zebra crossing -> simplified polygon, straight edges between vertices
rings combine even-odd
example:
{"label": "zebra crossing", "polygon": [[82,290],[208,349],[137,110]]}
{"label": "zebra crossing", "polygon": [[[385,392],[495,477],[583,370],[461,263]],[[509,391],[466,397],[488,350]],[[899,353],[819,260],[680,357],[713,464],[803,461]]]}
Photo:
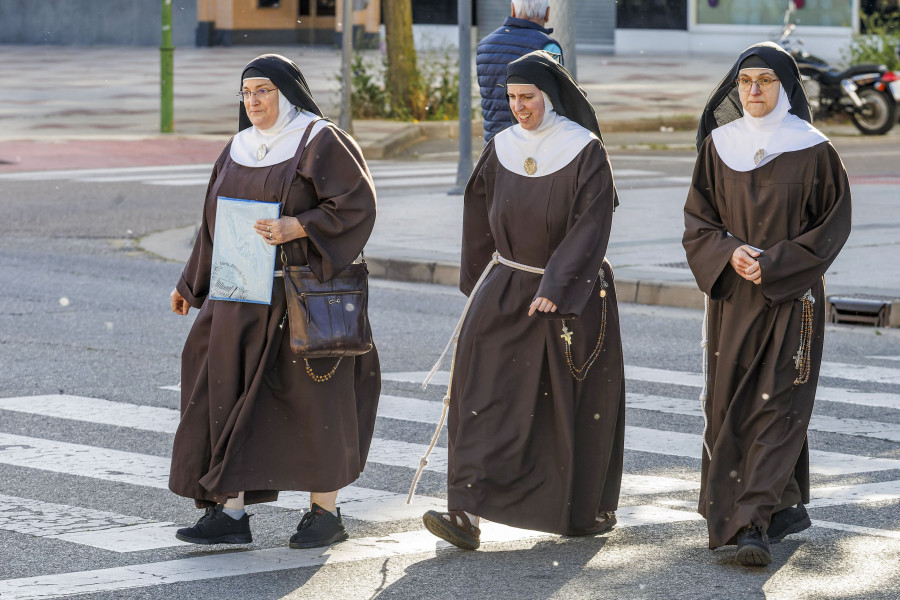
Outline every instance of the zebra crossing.
{"label": "zebra crossing", "polygon": [[[21,172],[0,174],[0,180],[33,182],[46,181],[67,181],[79,183],[98,183],[107,184],[126,183],[168,187],[207,186],[213,164],[102,168]],[[380,192],[389,190],[399,192],[406,190],[448,189],[456,185],[457,165],[450,161],[398,161],[378,160],[367,162],[376,188]],[[622,187],[633,185],[652,186],[682,185],[690,183],[690,176],[667,176],[663,171],[627,168],[615,170],[617,184]]]}
{"label": "zebra crossing", "polygon": [[[213,164],[196,164],[192,165],[159,166],[37,171],[0,174],[0,180],[36,182],[60,180],[81,183],[127,183],[160,186],[180,187],[187,186],[207,186]],[[432,188],[450,188],[456,183],[457,166],[451,162],[419,161],[408,163],[399,163],[392,161],[372,161],[368,163],[377,190],[388,189],[396,190]]]}
{"label": "zebra crossing", "polygon": [[[175,558],[105,568],[0,580],[0,598],[42,598],[150,587],[166,584],[423,553],[429,555],[447,546],[419,528],[405,530],[427,510],[445,508],[444,498],[420,494],[408,505],[405,494],[353,484],[340,492],[339,504],[345,517],[383,527],[406,523],[393,533],[358,537],[328,549],[292,550],[279,546],[226,554],[178,555],[182,543],[174,538],[174,530],[183,525],[142,515],[114,512],[19,495],[7,484],[0,496],[0,535],[17,534],[73,547],[89,547],[122,556],[154,556],[154,552],[175,552]],[[637,472],[624,474],[618,524],[620,528],[698,521],[693,497],[698,489],[702,423],[696,395],[701,379],[697,373],[631,365],[625,368],[630,388],[662,383],[684,388],[685,394],[675,397],[629,392],[626,399],[628,409],[691,418],[695,431],[671,430],[629,424],[626,429],[626,454],[693,461],[691,472],[662,475]],[[0,466],[14,467],[27,474],[51,475],[62,481],[79,477],[96,485],[117,484],[135,490],[167,490],[169,459],[163,456],[4,431],[0,425]],[[822,376],[829,383],[837,379],[849,387],[820,386],[820,398],[830,404],[868,408],[885,420],[815,415],[809,430],[839,434],[880,443],[900,443],[900,369],[832,362],[823,363]],[[0,398],[0,417],[15,414],[65,423],[69,426],[114,426],[147,434],[173,435],[178,423],[178,410],[123,401],[60,394]],[[810,508],[900,501],[900,458],[836,452],[812,446],[811,472],[827,483],[812,487]],[[441,402],[401,393],[423,379],[423,371],[383,373],[387,393],[380,398],[378,418],[382,424],[394,422],[431,427],[440,419]],[[368,462],[412,474],[426,445],[390,438],[382,434],[373,440]],[[549,535],[485,522],[482,537],[484,544],[545,538]],[[854,535],[900,539],[900,531],[816,519],[813,525]],[[286,491],[269,508],[294,511],[308,506],[308,494]],[[447,449],[439,446],[433,452],[426,470],[439,475],[447,471]],[[871,380],[892,392],[864,392],[854,388]],[[441,370],[431,384],[446,387],[449,373]]]}

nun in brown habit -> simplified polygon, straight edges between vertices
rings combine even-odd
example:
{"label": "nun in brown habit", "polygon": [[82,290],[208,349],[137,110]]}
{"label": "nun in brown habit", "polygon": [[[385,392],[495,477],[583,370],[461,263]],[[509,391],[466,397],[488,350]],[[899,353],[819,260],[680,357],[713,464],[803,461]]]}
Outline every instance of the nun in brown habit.
{"label": "nun in brown habit", "polygon": [[429,511],[423,518],[429,531],[461,548],[474,549],[480,544],[479,517],[508,525],[566,535],[586,535],[606,531],[614,525],[623,467],[625,393],[622,355],[613,271],[605,256],[617,196],[612,172],[593,109],[581,88],[548,53],[537,50],[508,65],[507,92],[516,124],[489,140],[465,189],[460,288],[470,299],[461,321],[449,392],[449,422],[448,512]]}
{"label": "nun in brown habit", "polygon": [[175,436],[169,487],[175,493],[192,499],[207,511],[195,526],[178,530],[178,539],[199,544],[251,542],[249,519],[243,504],[275,501],[280,490],[311,491],[311,510],[304,514],[290,547],[304,548],[326,545],[347,538],[336,502],[337,491],[360,477],[372,438],[381,381],[377,351],[341,360],[330,378],[311,377],[330,373],[338,359],[310,359],[308,365],[291,351],[285,318],[286,307],[279,251],[273,271],[274,282],[270,305],[208,299],[218,196],[278,203],[289,183],[281,218],[260,220],[247,233],[283,249],[290,265],[308,265],[321,281],[327,280],[359,256],[373,228],[376,210],[373,182],[358,146],[349,135],[323,119],[296,64],[279,55],[260,55],[245,67],[240,82],[239,132],[228,143],[215,164],[206,195],[200,229],[190,257],[171,297],[175,314],[187,315],[190,306],[199,310],[182,352],[181,420]]}
{"label": "nun in brown habit", "polygon": [[845,168],[830,141],[810,124],[810,111],[794,58],[773,43],[751,46],[738,59],[712,96],[703,114],[698,134],[699,153],[685,207],[684,249],[698,285],[708,298],[704,326],[704,439],[699,512],[707,519],[710,548],[736,543],[738,563],[764,566],[772,562],[769,544],[811,525],[803,503],[809,502],[809,460],[807,436],[822,356],[826,307],[823,277],[849,236],[851,217],[850,189]]}

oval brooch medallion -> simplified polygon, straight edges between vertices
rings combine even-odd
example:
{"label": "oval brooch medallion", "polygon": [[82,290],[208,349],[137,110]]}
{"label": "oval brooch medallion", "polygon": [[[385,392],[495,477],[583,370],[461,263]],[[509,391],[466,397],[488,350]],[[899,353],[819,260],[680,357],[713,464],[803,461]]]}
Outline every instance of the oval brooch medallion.
{"label": "oval brooch medallion", "polygon": [[765,150],[765,149],[760,148],[762,149],[757,150],[755,154],[754,155],[754,161],[755,165],[759,165],[759,164],[767,154]]}
{"label": "oval brooch medallion", "polygon": [[524,163],[524,169],[528,175],[532,175],[536,172],[537,168],[536,162],[533,157],[528,157]]}

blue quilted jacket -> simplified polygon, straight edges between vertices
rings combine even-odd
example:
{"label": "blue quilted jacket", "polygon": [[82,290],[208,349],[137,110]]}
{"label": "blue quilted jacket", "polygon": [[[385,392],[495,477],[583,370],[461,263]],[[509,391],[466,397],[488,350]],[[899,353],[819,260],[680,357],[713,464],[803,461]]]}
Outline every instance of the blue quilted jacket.
{"label": "blue quilted jacket", "polygon": [[[552,44],[561,47],[559,43],[549,35],[554,30],[546,28],[527,20],[507,17],[503,25],[480,41],[477,48],[476,59],[477,75],[480,88],[485,143],[496,134],[513,124],[506,95],[505,85],[507,65],[514,60],[530,52],[543,49]],[[563,63],[560,49],[559,64]]]}

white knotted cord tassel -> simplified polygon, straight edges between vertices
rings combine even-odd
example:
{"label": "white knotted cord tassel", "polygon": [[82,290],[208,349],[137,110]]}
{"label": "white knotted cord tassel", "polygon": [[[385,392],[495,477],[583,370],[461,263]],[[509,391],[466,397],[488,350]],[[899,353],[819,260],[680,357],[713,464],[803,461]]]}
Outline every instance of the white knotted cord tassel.
{"label": "white knotted cord tassel", "polygon": [[708,445],[706,436],[708,427],[708,418],[706,409],[706,405],[708,393],[708,375],[709,353],[709,296],[704,293],[704,315],[702,324],[701,343],[701,347],[703,351],[702,358],[702,371],[703,387],[699,399],[701,404],[701,408],[704,424],[702,437],[704,450],[711,460],[711,451]]}
{"label": "white knotted cord tassel", "polygon": [[413,479],[407,501],[410,504],[420,477],[428,463],[428,458],[436,443],[444,423],[449,408],[453,373],[459,336],[466,317],[477,292],[494,266],[498,264],[503,264],[515,269],[537,274],[543,274],[545,269],[526,265],[503,258],[496,250],[470,293],[459,320],[448,343],[439,358],[426,377],[422,385],[424,390],[436,373],[449,351],[453,346],[453,356],[451,360],[450,376],[446,395],[443,399],[443,406],[440,419],[431,441],[424,455],[420,458],[418,467]]}

